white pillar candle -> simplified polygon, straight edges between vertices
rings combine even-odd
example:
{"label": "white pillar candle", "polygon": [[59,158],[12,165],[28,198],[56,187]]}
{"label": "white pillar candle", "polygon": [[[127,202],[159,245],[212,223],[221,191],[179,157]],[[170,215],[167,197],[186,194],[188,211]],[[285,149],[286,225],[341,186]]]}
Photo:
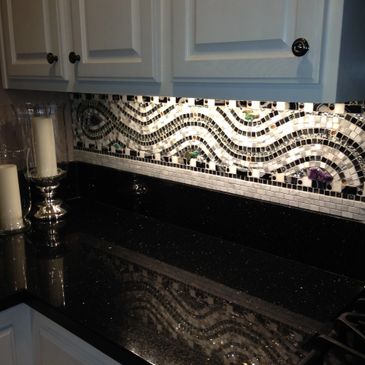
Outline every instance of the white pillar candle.
{"label": "white pillar candle", "polygon": [[23,228],[24,224],[22,212],[20,195],[18,177],[16,165],[12,164],[4,164],[0,166],[0,230],[11,230]]}
{"label": "white pillar candle", "polygon": [[34,140],[35,152],[35,157],[38,177],[48,177],[57,175],[57,166],[56,153],[54,132],[52,118],[34,117],[32,120],[32,127]]}

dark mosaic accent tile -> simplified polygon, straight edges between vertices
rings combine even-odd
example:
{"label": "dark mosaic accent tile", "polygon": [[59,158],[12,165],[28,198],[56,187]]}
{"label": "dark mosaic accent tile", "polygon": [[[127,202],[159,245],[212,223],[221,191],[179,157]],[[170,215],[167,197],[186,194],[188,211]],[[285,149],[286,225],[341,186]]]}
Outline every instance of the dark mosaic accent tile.
{"label": "dark mosaic accent tile", "polygon": [[357,114],[361,114],[363,111],[363,107],[360,105],[356,105],[346,104],[345,107],[345,111],[348,113]]}
{"label": "dark mosaic accent tile", "polygon": [[343,194],[354,195],[358,194],[357,193],[357,188],[355,187],[346,186],[342,191]]}
{"label": "dark mosaic accent tile", "polygon": [[247,101],[237,101],[237,107],[245,107],[250,106],[251,103]]}
{"label": "dark mosaic accent tile", "polygon": [[299,108],[299,104],[297,103],[292,102],[290,103],[289,104],[289,109],[292,110],[298,110]]}
{"label": "dark mosaic accent tile", "polygon": [[220,99],[216,99],[215,102],[215,106],[222,106],[226,105],[226,100]]}

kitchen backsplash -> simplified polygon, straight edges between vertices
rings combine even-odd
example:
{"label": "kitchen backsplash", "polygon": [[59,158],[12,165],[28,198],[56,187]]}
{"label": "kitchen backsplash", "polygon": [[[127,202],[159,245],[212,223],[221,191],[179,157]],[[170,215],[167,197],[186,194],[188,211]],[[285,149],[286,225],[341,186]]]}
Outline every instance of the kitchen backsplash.
{"label": "kitchen backsplash", "polygon": [[270,102],[202,99],[166,97],[72,94],[72,115],[74,135],[74,155],[76,160],[102,165],[230,193],[339,216],[365,222],[365,196],[364,192],[365,172],[365,103],[354,102],[343,104],[326,104]]}

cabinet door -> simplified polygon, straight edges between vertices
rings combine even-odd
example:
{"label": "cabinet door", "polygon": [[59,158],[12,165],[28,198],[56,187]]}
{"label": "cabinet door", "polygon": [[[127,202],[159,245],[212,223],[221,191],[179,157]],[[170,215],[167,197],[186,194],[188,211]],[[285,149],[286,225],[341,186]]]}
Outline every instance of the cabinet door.
{"label": "cabinet door", "polygon": [[102,0],[72,0],[74,50],[76,54],[80,55],[80,60],[76,66],[76,79],[81,80],[128,81],[160,81],[160,0]]}
{"label": "cabinet door", "polygon": [[14,341],[14,331],[13,326],[8,326],[10,327],[1,328],[0,331],[0,348],[1,360],[3,365],[16,365],[16,353]]}
{"label": "cabinet door", "polygon": [[0,312],[0,365],[33,365],[32,345],[30,326],[31,320],[29,307],[23,305],[19,305],[13,308]]}
{"label": "cabinet door", "polygon": [[[173,0],[173,72],[174,80],[180,82],[218,82],[233,83],[237,82],[272,83],[318,83],[319,77],[322,33],[324,22],[324,10],[325,0]],[[295,57],[291,49],[293,42],[298,38],[304,38],[308,41],[310,48],[308,53],[302,57]]]}
{"label": "cabinet door", "polygon": [[[64,29],[62,24],[63,18],[63,0],[1,0],[3,19],[3,27],[6,62],[6,70],[8,78],[58,80],[67,80],[67,75],[65,65],[67,65],[64,56],[63,45]],[[58,57],[58,61],[52,64],[48,63],[47,58],[48,52]]]}
{"label": "cabinet door", "polygon": [[33,339],[35,355],[35,364],[40,365],[121,365],[112,359],[71,333],[37,312],[33,311]]}

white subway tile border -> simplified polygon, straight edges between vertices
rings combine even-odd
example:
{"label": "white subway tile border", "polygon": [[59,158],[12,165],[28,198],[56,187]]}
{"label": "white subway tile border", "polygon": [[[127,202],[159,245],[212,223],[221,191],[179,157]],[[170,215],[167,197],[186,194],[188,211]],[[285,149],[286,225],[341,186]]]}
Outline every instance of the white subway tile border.
{"label": "white subway tile border", "polygon": [[257,189],[257,183],[229,178],[221,176],[211,175],[195,171],[181,169],[176,167],[153,164],[147,162],[94,153],[94,152],[75,150],[74,156],[76,161],[99,165],[133,173],[140,173],[147,176],[158,178],[162,178],[177,182],[217,191],[228,192],[237,195],[245,197],[253,198],[292,207],[330,214],[336,216],[355,220],[365,223],[365,208],[362,202],[322,195],[318,195],[313,205],[313,194],[308,192],[303,192],[286,189],[283,193],[283,188],[275,186],[265,185],[261,185]]}

